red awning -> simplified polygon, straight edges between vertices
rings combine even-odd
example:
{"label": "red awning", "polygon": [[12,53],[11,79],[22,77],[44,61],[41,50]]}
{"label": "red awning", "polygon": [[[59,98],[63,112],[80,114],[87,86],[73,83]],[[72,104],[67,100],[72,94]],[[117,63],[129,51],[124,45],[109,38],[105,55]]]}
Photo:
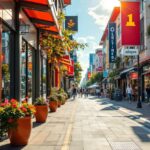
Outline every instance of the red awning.
{"label": "red awning", "polygon": [[54,14],[52,11],[50,6],[48,0],[20,0],[20,4],[26,14],[29,18],[32,23],[38,28],[43,30],[47,30],[57,33],[59,33],[59,29],[58,24],[56,21]]}

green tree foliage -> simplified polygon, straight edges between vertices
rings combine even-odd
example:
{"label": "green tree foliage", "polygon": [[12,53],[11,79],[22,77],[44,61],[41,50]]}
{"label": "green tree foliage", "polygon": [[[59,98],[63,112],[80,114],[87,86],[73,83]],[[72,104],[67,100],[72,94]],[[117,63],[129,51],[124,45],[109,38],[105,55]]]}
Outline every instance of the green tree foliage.
{"label": "green tree foliage", "polygon": [[89,86],[97,82],[100,83],[103,79],[103,73],[99,72],[94,74],[93,74],[90,79],[87,83],[86,86]]}
{"label": "green tree foliage", "polygon": [[81,72],[82,72],[82,68],[79,62],[78,62],[74,64],[74,75],[78,84],[80,83],[82,77]]}

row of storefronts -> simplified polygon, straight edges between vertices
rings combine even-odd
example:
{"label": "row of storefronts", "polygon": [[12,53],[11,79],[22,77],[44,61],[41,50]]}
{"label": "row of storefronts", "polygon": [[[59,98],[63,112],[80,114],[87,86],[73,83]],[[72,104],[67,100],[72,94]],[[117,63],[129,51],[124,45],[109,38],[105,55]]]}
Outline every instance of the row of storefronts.
{"label": "row of storefronts", "polygon": [[[21,100],[27,97],[31,100],[33,100],[41,95],[45,97],[50,94],[48,81],[50,80],[48,74],[48,64],[47,57],[44,51],[40,47],[40,36],[41,32],[47,31],[51,34],[60,35],[60,31],[57,19],[56,18],[57,11],[56,8],[57,3],[49,3],[52,1],[43,0],[45,1],[37,0],[22,0],[18,1],[14,0],[7,1],[3,0],[0,3],[0,54],[1,58],[0,69],[0,78],[3,80],[0,80],[0,98],[3,99],[8,98],[8,99],[12,98],[16,98],[17,100]],[[53,72],[53,86],[59,87],[61,83],[58,83],[58,71],[56,68]],[[59,10],[63,9],[62,5],[60,5]]]}
{"label": "row of storefronts", "polygon": [[[113,83],[108,76],[106,79],[103,80],[107,80],[107,87],[119,88],[122,92],[124,97],[126,97],[126,91],[127,85],[131,85],[133,90],[134,100],[137,100],[138,92],[138,85],[140,85],[141,93],[141,100],[144,100],[143,101],[147,99],[146,87],[150,84],[150,47],[149,38],[147,35],[147,29],[149,25],[149,11],[150,2],[146,1],[141,1],[140,4],[141,9],[140,10],[141,15],[140,21],[141,21],[140,25],[141,43],[140,48],[138,47],[131,47],[127,46],[127,47],[121,45],[121,33],[122,35],[121,28],[121,16],[120,7],[115,7],[112,13],[106,28],[101,39],[100,43],[103,47],[103,52],[104,52],[103,56],[105,56],[104,61],[105,59],[104,65],[105,63],[104,70],[108,70],[109,73],[113,72],[117,75],[114,78]],[[109,60],[109,41],[108,26],[111,22],[116,24],[116,39],[117,53],[116,51],[117,56],[115,57],[119,58],[119,65],[115,63],[110,63]],[[123,55],[123,50],[126,49],[132,49],[134,48],[139,48],[139,53],[140,73],[140,83],[138,83],[138,62],[137,56],[128,56],[128,57]],[[124,34],[125,38],[126,34]]]}

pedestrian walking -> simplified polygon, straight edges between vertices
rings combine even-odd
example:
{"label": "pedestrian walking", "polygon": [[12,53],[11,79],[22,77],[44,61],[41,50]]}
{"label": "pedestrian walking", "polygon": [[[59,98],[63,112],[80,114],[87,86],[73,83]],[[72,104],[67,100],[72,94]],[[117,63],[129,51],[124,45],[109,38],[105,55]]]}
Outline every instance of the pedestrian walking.
{"label": "pedestrian walking", "polygon": [[72,95],[74,100],[77,94],[77,90],[74,84],[72,88]]}
{"label": "pedestrian walking", "polygon": [[82,98],[83,93],[83,89],[81,87],[80,92],[80,97]]}
{"label": "pedestrian walking", "polygon": [[128,97],[129,103],[131,103],[132,97],[132,93],[133,91],[131,85],[128,85],[126,89],[126,93]]}
{"label": "pedestrian walking", "polygon": [[150,85],[147,85],[146,90],[147,97],[147,101],[150,102]]}

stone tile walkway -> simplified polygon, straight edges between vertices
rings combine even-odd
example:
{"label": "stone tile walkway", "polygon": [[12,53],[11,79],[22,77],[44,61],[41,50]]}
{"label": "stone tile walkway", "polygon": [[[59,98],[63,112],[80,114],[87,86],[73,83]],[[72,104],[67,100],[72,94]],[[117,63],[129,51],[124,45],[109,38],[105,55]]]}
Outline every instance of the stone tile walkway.
{"label": "stone tile walkway", "polygon": [[[150,150],[150,130],[137,122],[133,119],[129,117],[130,115],[126,113],[122,113],[122,111],[113,107],[111,101],[102,99],[98,103],[96,98],[91,97],[87,99],[83,98],[79,98],[74,101],[68,101],[65,105],[58,109],[57,113],[49,113],[48,119],[46,123],[42,124],[37,124],[33,122],[33,127],[32,134],[30,140],[29,145],[21,148],[20,147],[14,148],[9,145],[9,141],[7,140],[0,142],[0,149],[5,150],[14,150],[18,149],[31,150]],[[125,109],[121,105],[120,108]]]}

